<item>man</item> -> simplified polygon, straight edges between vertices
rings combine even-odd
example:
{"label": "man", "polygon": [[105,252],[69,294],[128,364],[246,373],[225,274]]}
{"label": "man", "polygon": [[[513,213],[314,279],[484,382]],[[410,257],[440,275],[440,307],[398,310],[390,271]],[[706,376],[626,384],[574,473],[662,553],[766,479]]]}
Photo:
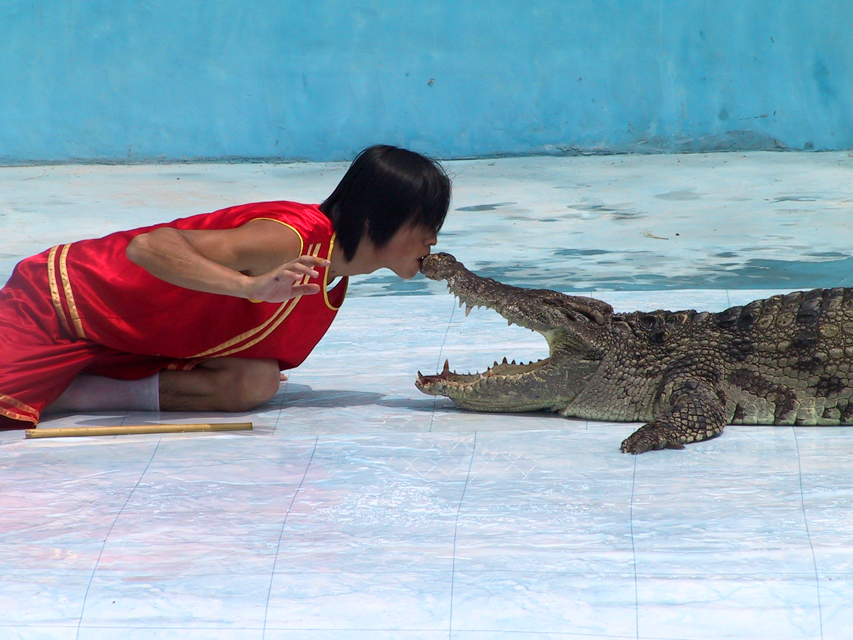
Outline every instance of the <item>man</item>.
{"label": "man", "polygon": [[389,146],[375,146],[358,155],[333,193],[320,206],[281,201],[249,204],[53,248],[20,262],[0,295],[0,428],[23,428],[38,423],[42,411],[92,411],[116,409],[202,411],[247,411],[269,400],[278,390],[281,370],[298,366],[327,331],[344,299],[349,276],[389,268],[402,278],[414,278],[443,224],[450,202],[450,182],[440,165],[416,153]]}

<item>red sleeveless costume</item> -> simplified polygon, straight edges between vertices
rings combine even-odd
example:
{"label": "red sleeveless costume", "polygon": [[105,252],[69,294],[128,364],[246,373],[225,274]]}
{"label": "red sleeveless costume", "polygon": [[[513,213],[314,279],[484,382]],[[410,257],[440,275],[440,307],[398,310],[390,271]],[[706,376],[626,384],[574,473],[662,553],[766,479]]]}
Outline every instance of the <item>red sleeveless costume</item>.
{"label": "red sleeveless costume", "polygon": [[0,427],[23,427],[38,423],[40,412],[58,397],[80,372],[130,380],[144,378],[164,369],[189,370],[202,361],[219,357],[277,358],[281,370],[300,365],[329,328],[346,294],[347,278],[328,291],[328,272],[318,267],[321,292],[280,303],[252,302],[241,298],[193,291],[161,281],[127,259],[125,251],[132,237],[165,226],[186,230],[212,230],[237,228],[253,220],[268,219],[292,228],[302,240],[301,254],[330,258],[335,239],[333,226],[317,206],[286,202],[267,202],[238,206],[153,226],[59,246],[20,262],[0,294],[0,417]]}

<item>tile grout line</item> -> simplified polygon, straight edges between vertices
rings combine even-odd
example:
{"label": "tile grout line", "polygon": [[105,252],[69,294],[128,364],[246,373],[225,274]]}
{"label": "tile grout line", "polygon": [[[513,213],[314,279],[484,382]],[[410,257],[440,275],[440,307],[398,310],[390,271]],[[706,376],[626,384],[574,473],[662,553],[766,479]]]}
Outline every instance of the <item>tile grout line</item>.
{"label": "tile grout line", "polygon": [[[455,312],[456,306],[454,296],[451,306],[451,312],[447,327],[440,347],[438,359],[436,367],[436,371],[441,371],[441,361],[443,349],[446,343],[447,337],[452,324],[453,317]],[[428,432],[432,432],[433,425],[435,414],[435,408],[438,400],[438,396],[434,396],[433,405],[430,418],[430,423]]]}
{"label": "tile grout line", "polygon": [[[281,419],[282,414],[284,410],[284,400],[282,400],[280,404],[279,409],[273,429],[270,435],[272,437],[274,436],[277,430],[278,425]],[[283,388],[280,388],[280,392],[281,392],[283,396],[287,394],[287,388],[289,384],[291,377],[292,373],[292,369],[287,371],[287,379],[283,383]]]}
{"label": "tile grout line", "polygon": [[112,523],[106,534],[97,559],[85,591],[79,620],[77,626],[76,638],[79,638],[87,599],[93,580],[101,559],[109,537],[115,525],[150,466],[159,448],[162,439],[158,439],[154,450],[146,466]]}
{"label": "tile grout line", "polygon": [[637,456],[634,456],[631,497],[630,502],[629,519],[632,550],[632,559],[635,596],[635,623],[636,639],[639,640],[639,612],[637,567],[634,534],[634,501],[636,481],[637,461]]}
{"label": "tile grout line", "polygon": [[813,561],[818,608],[820,633],[821,640],[824,638],[822,618],[822,610],[820,594],[820,581],[815,551],[812,540],[809,527],[805,504],[802,473],[801,457],[796,427],[792,425],[792,430],[796,447],[797,453],[798,474],[800,490],[801,504],[805,527]]}
{"label": "tile grout line", "polygon": [[448,639],[452,640],[453,604],[453,600],[455,581],[455,567],[459,517],[469,482],[477,445],[477,433],[475,430],[474,435],[474,440],[468,469],[465,482],[458,506],[457,511],[454,528],[453,549],[452,555],[451,578],[449,617]]}
{"label": "tile grout line", "polygon": [[315,437],[315,442],[308,462],[305,468],[301,481],[293,495],[291,502],[286,512],[281,528],[273,564],[265,607],[265,612],[263,624],[262,639],[264,639],[267,627],[268,611],[274,577],[284,531],[286,526],[287,520],[291,512],[296,499],[303,486],[317,449],[319,439],[319,435]]}

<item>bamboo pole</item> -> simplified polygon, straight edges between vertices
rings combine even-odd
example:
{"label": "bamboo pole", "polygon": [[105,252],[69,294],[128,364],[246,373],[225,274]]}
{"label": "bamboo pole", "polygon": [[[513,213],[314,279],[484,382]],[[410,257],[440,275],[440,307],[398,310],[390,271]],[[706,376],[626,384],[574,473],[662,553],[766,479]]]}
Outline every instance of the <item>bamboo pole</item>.
{"label": "bamboo pole", "polygon": [[162,423],[146,425],[112,426],[94,427],[50,428],[38,428],[26,430],[26,438],[78,437],[87,436],[108,436],[138,434],[150,434],[196,432],[252,430],[253,426],[252,422],[227,422],[223,423],[197,424],[166,424]]}

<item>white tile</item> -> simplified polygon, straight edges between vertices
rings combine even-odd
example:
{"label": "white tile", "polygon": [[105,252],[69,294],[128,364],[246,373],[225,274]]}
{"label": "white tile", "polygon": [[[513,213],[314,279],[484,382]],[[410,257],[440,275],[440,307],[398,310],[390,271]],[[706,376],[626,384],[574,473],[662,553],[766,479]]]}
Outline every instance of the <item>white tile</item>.
{"label": "white tile", "polygon": [[533,635],[553,633],[561,633],[578,637],[635,637],[635,592],[633,576],[609,576],[566,574],[554,572],[531,573],[527,572],[457,572],[454,582],[453,613],[453,629],[459,631],[513,632]]}
{"label": "white tile", "polygon": [[345,573],[381,573],[385,574],[426,572],[435,573],[451,573],[453,565],[454,533],[451,525],[434,531],[427,527],[415,530],[384,527],[355,528],[343,522],[338,530],[303,524],[295,524],[284,529],[275,566],[276,574],[302,574],[309,582],[314,574]]}
{"label": "white tile", "polygon": [[639,637],[686,638],[692,639],[745,638],[776,640],[820,637],[820,611],[818,607],[817,586],[814,579],[778,578],[763,575],[754,577],[660,578],[647,578],[640,576],[638,580]]}
{"label": "white tile", "polygon": [[143,569],[126,572],[98,571],[95,575],[87,594],[83,620],[88,626],[120,626],[132,620],[137,627],[187,627],[204,626],[241,628],[262,626],[269,585],[269,574],[241,574],[237,573],[196,575],[154,574]]}
{"label": "white tile", "polygon": [[204,626],[197,628],[177,625],[172,627],[165,626],[159,627],[84,626],[80,628],[79,636],[74,636],[79,640],[260,640],[264,638],[263,629],[241,627],[225,629]]}
{"label": "white tile", "polygon": [[[268,404],[245,414],[113,412],[47,418],[42,427],[162,422],[253,421],[253,432],[24,441],[21,431],[0,434],[0,638],[181,639],[399,638],[403,640],[591,637],[715,639],[729,637],[797,639],[849,637],[853,536],[851,521],[853,443],[848,428],[727,427],[721,437],[679,450],[624,456],[618,446],[638,425],[563,419],[555,414],[485,414],[464,411],[414,388],[415,373],[439,370],[446,358],[453,369],[481,370],[497,359],[532,360],[548,354],[544,338],[481,308],[466,317],[442,285],[419,277],[406,282],[383,271],[353,280],[348,300],[325,339]],[[849,284],[850,249],[841,229],[853,198],[846,154],[760,154],[524,159],[449,162],[456,179],[453,206],[438,244],[478,272],[515,285],[586,293],[607,301],[618,311],[691,308],[714,311],[797,288]],[[0,280],[8,276],[15,261],[53,244],[253,200],[287,197],[308,202],[331,191],[344,165],[155,165],[135,167],[0,168],[0,211],[10,225],[27,224],[28,237],[0,236]]]}
{"label": "white tile", "polygon": [[38,572],[16,573],[0,577],[0,611],[3,611],[3,623],[7,625],[30,625],[34,626],[53,625],[67,626],[79,622],[82,613],[84,596],[92,574],[91,570],[52,570],[48,572]]}
{"label": "white tile", "polygon": [[0,632],[6,640],[76,640],[78,637],[78,632],[77,625],[49,626],[39,625],[14,626],[5,624],[0,626]]}
{"label": "white tile", "polygon": [[853,625],[853,610],[850,606],[851,599],[853,599],[853,580],[848,573],[848,576],[822,577],[820,583],[820,597],[822,628],[824,639],[843,640],[850,635],[850,630]]}
{"label": "white tile", "polygon": [[450,609],[450,588],[451,574],[447,572],[339,573],[317,573],[312,575],[277,573],[274,579],[268,609],[267,626],[279,629],[374,629],[416,631],[448,628]]}
{"label": "white tile", "polygon": [[264,635],[264,640],[338,640],[343,637],[349,640],[446,640],[448,636],[447,630],[402,630],[394,628],[388,629],[370,629],[336,628],[331,630],[319,629],[298,629],[294,630],[280,629],[272,629],[268,627]]}

